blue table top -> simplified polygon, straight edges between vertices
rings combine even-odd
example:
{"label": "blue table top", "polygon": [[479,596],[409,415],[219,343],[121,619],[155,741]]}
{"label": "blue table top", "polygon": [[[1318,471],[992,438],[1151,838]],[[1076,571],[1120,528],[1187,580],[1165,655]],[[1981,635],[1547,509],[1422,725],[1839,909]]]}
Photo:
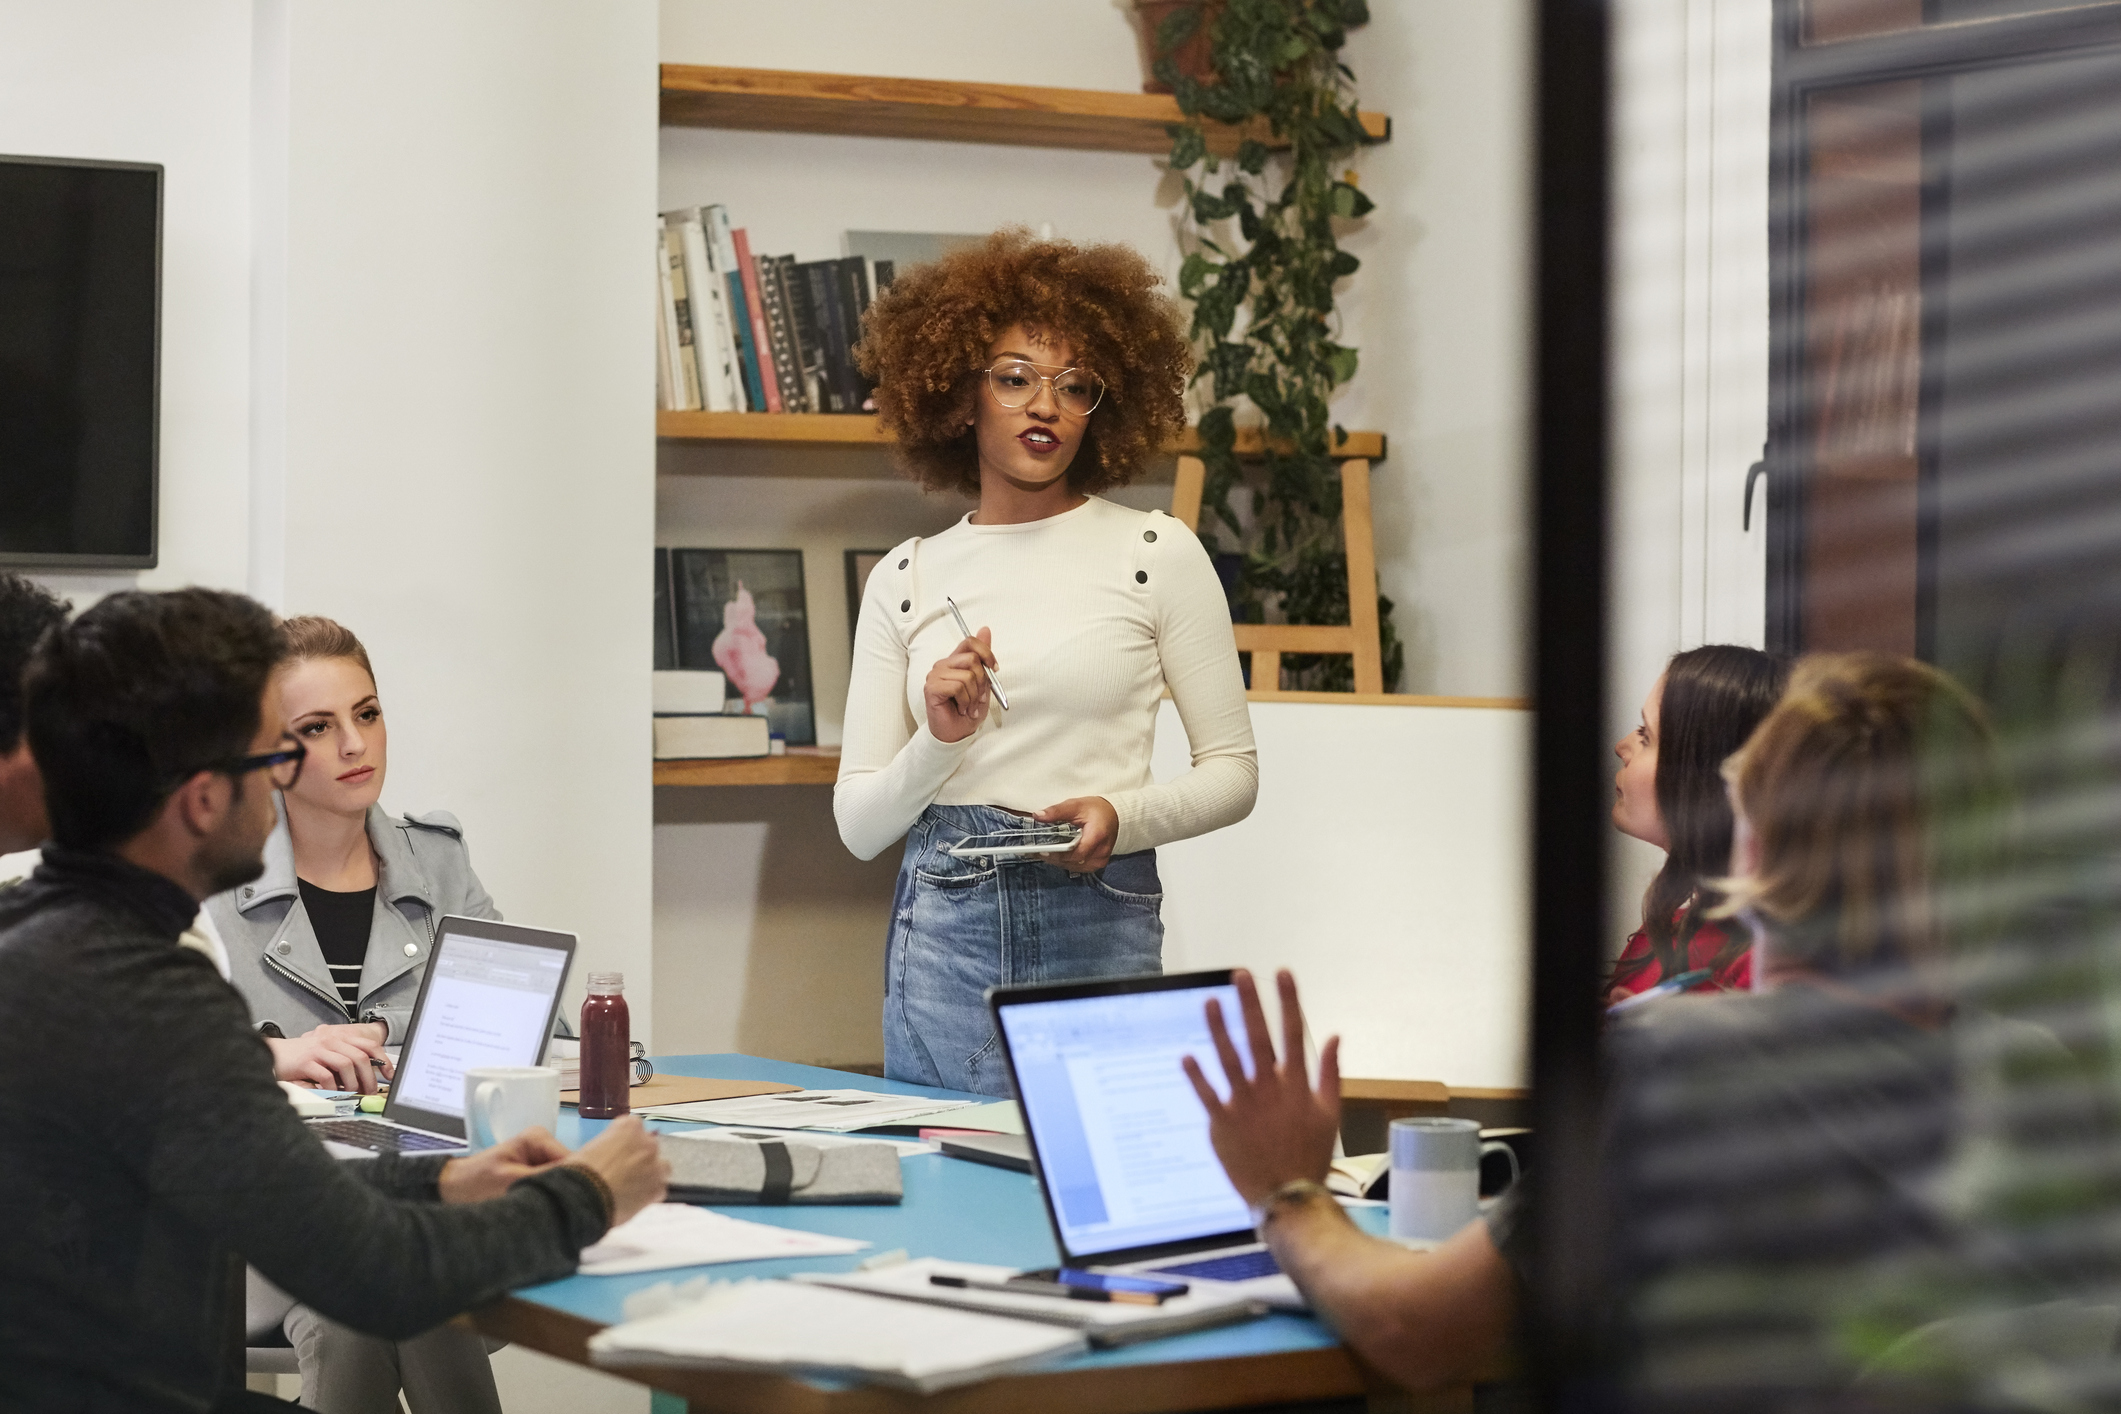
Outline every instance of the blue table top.
{"label": "blue table top", "polygon": [[[1026,1268],[1053,1265],[1059,1261],[1044,1208],[1031,1176],[936,1154],[903,1159],[904,1202],[896,1206],[740,1206],[716,1209],[746,1220],[863,1239],[874,1246],[859,1254],[732,1263],[614,1276],[577,1276],[518,1290],[517,1297],[607,1325],[622,1320],[622,1302],[636,1290],[706,1275],[718,1280],[784,1276],[800,1271],[850,1270],[877,1253],[903,1248],[913,1257],[929,1256]],[[1070,1357],[1066,1367],[1146,1364],[1275,1354],[1334,1346],[1337,1339],[1311,1316],[1278,1313],[1255,1321]],[[815,1088],[847,1088],[984,1101],[987,1097],[735,1054],[656,1057],[658,1073],[701,1077],[768,1080]],[[572,1148],[596,1135],[608,1121],[581,1120],[572,1109],[562,1109],[558,1138]],[[1352,1209],[1357,1224],[1380,1235],[1384,1230],[1384,1209]],[[651,1120],[650,1127],[680,1131],[694,1126]]]}

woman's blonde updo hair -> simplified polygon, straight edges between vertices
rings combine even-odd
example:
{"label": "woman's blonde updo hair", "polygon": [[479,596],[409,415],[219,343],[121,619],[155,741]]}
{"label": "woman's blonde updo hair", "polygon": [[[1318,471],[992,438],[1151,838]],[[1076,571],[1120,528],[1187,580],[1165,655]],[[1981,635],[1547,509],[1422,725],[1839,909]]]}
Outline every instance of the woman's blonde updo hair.
{"label": "woman's blonde updo hair", "polygon": [[356,635],[335,620],[317,615],[303,615],[284,619],[281,624],[287,646],[286,664],[317,659],[345,658],[358,662],[374,685],[375,677],[368,653]]}
{"label": "woman's blonde updo hair", "polygon": [[1183,395],[1193,363],[1176,307],[1160,289],[1162,279],[1138,252],[1119,244],[1080,246],[1066,241],[1037,239],[1014,227],[899,274],[870,308],[856,355],[863,374],[878,381],[875,396],[882,429],[896,438],[896,459],[925,489],[979,493],[977,443],[967,424],[993,341],[1015,324],[1073,346],[1076,365],[1096,375],[1107,386],[1066,476],[1071,490],[1090,495],[1134,480],[1150,457],[1184,427]]}
{"label": "woman's blonde updo hair", "polygon": [[1947,961],[1948,952],[1985,939],[2002,902],[2005,795],[1989,726],[1981,706],[1949,676],[1921,662],[1874,652],[1811,656],[1798,662],[1783,698],[1724,769],[1759,847],[1754,877],[1725,881],[1726,913],[1752,907],[1772,932],[1777,955],[1832,974],[1894,969],[1922,972]]}

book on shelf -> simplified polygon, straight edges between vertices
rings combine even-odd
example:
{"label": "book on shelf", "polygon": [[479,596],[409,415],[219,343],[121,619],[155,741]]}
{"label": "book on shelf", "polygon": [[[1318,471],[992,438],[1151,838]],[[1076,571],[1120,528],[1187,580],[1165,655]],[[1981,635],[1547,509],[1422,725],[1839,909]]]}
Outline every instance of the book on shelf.
{"label": "book on shelf", "polygon": [[761,758],[771,755],[771,724],[766,716],[725,714],[659,715],[653,718],[654,756],[655,760]]}
{"label": "book on shelf", "polygon": [[673,410],[859,413],[873,410],[873,385],[860,374],[852,351],[863,336],[862,319],[875,293],[891,285],[897,270],[977,237],[849,231],[846,255],[811,261],[753,250],[747,230],[733,228],[726,206],[711,204],[664,212],[659,219],[658,259],[662,298],[658,360],[658,406]]}
{"label": "book on shelf", "polygon": [[800,377],[808,411],[831,412],[823,383],[825,341],[817,304],[803,266],[791,255],[774,257],[790,316]]}
{"label": "book on shelf", "polygon": [[753,341],[750,309],[747,303],[732,230],[726,207],[716,204],[700,208],[707,227],[707,238],[718,273],[722,276],[731,330],[732,356],[745,396],[745,410],[753,412],[768,411]]}
{"label": "book on shelf", "polygon": [[677,352],[677,315],[664,231],[657,230],[657,266],[659,293],[658,316],[658,373],[660,398],[663,406],[677,410],[690,410],[679,368]]}
{"label": "book on shelf", "polygon": [[811,412],[801,381],[801,366],[795,343],[793,323],[782,278],[781,256],[755,256],[754,260],[761,289],[776,379],[784,412]]}
{"label": "book on shelf", "polygon": [[821,342],[818,358],[820,389],[824,401],[823,412],[838,413],[854,411],[846,404],[848,351],[844,321],[840,312],[836,275],[831,261],[817,261],[796,265],[796,272],[804,281],[814,313],[813,317]]}
{"label": "book on shelf", "polygon": [[786,410],[779,392],[770,333],[756,265],[749,247],[747,231],[739,227],[731,233],[749,314],[752,340],[766,411],[778,413]]}
{"label": "book on shelf", "polygon": [[848,333],[847,341],[851,412],[871,412],[875,410],[871,400],[874,384],[862,376],[852,356],[852,349],[862,338],[862,320],[871,301],[866,259],[852,255],[838,262],[841,296]]}
{"label": "book on shelf", "polygon": [[690,302],[694,357],[698,368],[702,402],[707,411],[741,411],[740,380],[733,366],[733,343],[730,336],[725,295],[706,240],[705,227],[697,208],[664,213],[665,226],[677,230],[683,254],[686,295]]}
{"label": "book on shelf", "polygon": [[666,225],[664,235],[676,336],[673,392],[681,383],[688,410],[704,407],[699,366],[695,356],[692,320],[692,303],[687,292],[684,251],[680,234]]}
{"label": "book on shelf", "polygon": [[658,304],[655,338],[656,348],[656,372],[658,407],[664,409],[673,409],[675,404],[672,392],[671,371],[661,309],[660,298]]}

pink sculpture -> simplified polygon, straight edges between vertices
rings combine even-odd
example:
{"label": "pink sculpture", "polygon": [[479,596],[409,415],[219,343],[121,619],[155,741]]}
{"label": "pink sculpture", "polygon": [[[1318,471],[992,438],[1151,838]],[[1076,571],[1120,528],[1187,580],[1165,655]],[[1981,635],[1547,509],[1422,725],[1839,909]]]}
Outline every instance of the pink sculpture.
{"label": "pink sculpture", "polygon": [[724,609],[724,626],[711,645],[712,657],[742,698],[748,712],[769,695],[779,677],[779,663],[768,654],[765,634],[757,627],[755,600],[739,580],[735,597]]}

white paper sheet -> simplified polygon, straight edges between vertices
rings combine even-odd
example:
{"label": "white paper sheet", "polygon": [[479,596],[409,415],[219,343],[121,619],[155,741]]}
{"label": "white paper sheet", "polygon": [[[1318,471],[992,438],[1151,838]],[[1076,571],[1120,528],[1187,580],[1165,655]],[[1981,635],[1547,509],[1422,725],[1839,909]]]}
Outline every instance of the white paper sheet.
{"label": "white paper sheet", "polygon": [[606,1234],[604,1238],[581,1253],[581,1275],[612,1275],[726,1262],[851,1253],[871,1246],[869,1242],[740,1220],[700,1207],[678,1204],[656,1204]]}
{"label": "white paper sheet", "polygon": [[1081,1333],[1049,1325],[821,1287],[774,1281],[717,1287],[706,1298],[659,1315],[607,1328],[588,1342],[592,1358],[599,1365],[690,1363],[711,1368],[832,1371],[931,1393],[1083,1349]]}
{"label": "white paper sheet", "polygon": [[850,1089],[838,1090],[810,1090],[642,1108],[636,1113],[659,1119],[830,1132],[847,1132],[877,1125],[898,1125],[973,1107],[976,1102],[939,1100]]}

